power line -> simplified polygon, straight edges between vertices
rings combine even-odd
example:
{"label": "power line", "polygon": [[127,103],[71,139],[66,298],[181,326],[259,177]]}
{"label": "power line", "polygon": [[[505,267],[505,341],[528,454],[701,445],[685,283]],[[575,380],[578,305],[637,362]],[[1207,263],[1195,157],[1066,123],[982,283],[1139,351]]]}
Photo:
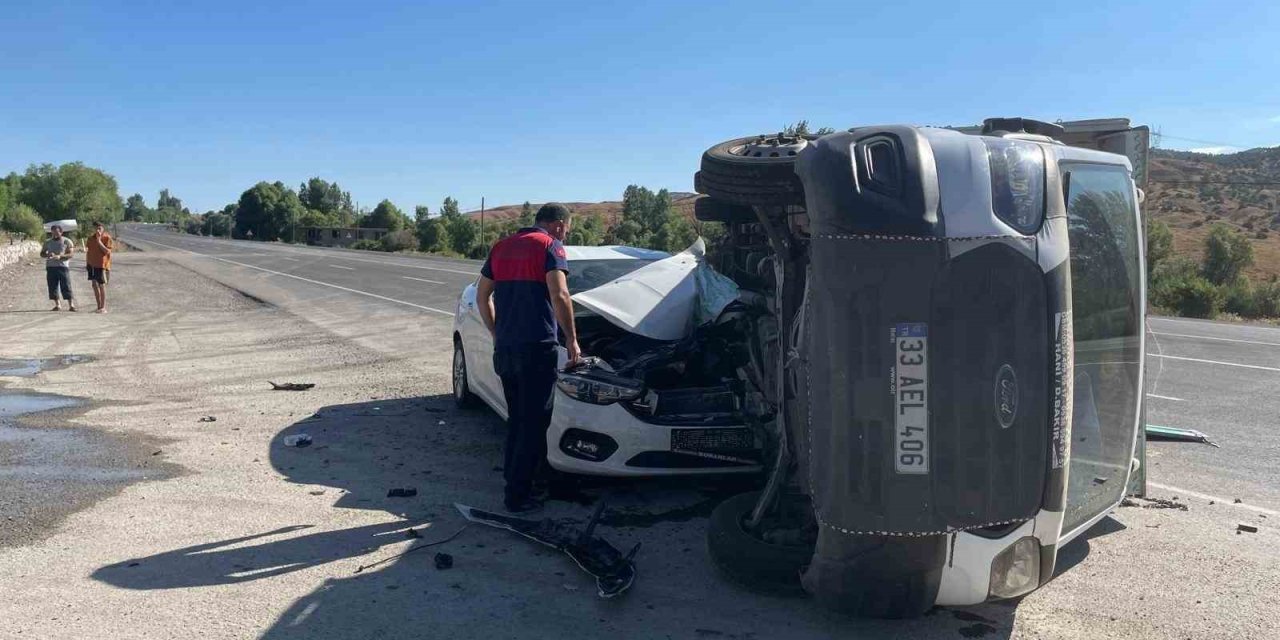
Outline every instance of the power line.
{"label": "power line", "polygon": [[1201,144],[1205,144],[1217,146],[1234,147],[1232,148],[1243,149],[1256,148],[1257,145],[1242,145],[1218,141],[1212,141],[1171,135],[1160,132],[1155,135],[1158,135],[1160,139],[1170,139]]}

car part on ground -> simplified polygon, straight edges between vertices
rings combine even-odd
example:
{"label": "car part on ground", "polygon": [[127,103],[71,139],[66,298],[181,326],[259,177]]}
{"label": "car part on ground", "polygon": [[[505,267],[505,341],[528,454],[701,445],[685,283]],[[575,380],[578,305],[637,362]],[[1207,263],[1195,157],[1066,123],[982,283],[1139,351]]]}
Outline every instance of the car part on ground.
{"label": "car part on ground", "polygon": [[601,498],[586,526],[578,531],[576,522],[568,519],[553,520],[549,519],[533,520],[490,512],[459,504],[454,505],[467,521],[510,531],[543,545],[565,553],[582,569],[596,579],[599,597],[609,599],[620,596],[630,588],[635,578],[634,559],[641,545],[637,543],[625,556],[604,539],[593,534],[605,507],[606,500]]}

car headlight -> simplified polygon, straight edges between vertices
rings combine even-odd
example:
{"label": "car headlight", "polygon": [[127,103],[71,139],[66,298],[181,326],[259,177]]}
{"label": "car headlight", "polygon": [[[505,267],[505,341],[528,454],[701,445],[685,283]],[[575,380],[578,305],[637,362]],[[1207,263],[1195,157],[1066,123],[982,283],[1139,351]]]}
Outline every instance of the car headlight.
{"label": "car headlight", "polygon": [[606,405],[621,401],[628,401],[639,397],[643,391],[643,385],[639,380],[610,376],[605,380],[599,373],[589,376],[567,373],[562,373],[559,377],[557,385],[561,392],[575,399],[593,404]]}
{"label": "car headlight", "polygon": [[989,589],[989,597],[1005,599],[1022,595],[1033,590],[1039,585],[1040,573],[1040,545],[1035,537],[1023,537],[997,555],[991,565]]}
{"label": "car headlight", "polygon": [[992,203],[995,216],[1022,234],[1034,234],[1040,229],[1045,213],[1045,171],[1043,150],[1038,144],[1024,141],[996,138],[984,138],[991,174]]}

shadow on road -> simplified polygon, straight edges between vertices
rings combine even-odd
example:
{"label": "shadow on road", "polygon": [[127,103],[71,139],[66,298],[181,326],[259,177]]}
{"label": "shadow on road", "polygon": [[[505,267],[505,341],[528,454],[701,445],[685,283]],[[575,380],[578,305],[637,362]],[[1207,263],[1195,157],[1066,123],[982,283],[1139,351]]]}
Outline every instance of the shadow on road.
{"label": "shadow on road", "polygon": [[[545,516],[585,519],[592,503],[607,495],[610,506],[598,532],[622,549],[641,542],[636,586],[623,598],[607,601],[595,597],[593,581],[563,556],[500,531],[474,526],[446,544],[401,556],[412,545],[444,539],[464,525],[452,507],[454,501],[493,509],[501,493],[502,425],[492,413],[457,411],[448,395],[328,406],[279,432],[271,443],[270,463],[294,483],[327,486],[336,508],[377,510],[398,516],[394,522],[324,531],[309,522],[238,538],[210,542],[101,567],[92,577],[121,588],[141,590],[189,588],[267,580],[299,570],[323,567],[329,575],[319,587],[288,606],[261,638],[502,637],[674,637],[715,638],[863,636],[917,638],[1008,638],[1012,632],[1017,602],[950,610],[936,609],[920,619],[904,621],[856,620],[822,611],[806,598],[763,597],[728,584],[713,571],[705,550],[705,517],[724,496],[750,489],[757,480],[603,481],[570,477],[559,483]],[[1109,532],[1103,524],[1063,551],[1062,571],[1088,554],[1087,538]],[[284,446],[287,437],[306,433],[313,443],[305,448]],[[412,498],[387,498],[387,490],[401,486],[418,490]],[[449,553],[455,562],[450,570],[435,567],[435,552]],[[422,538],[411,542],[406,532],[412,526]]]}

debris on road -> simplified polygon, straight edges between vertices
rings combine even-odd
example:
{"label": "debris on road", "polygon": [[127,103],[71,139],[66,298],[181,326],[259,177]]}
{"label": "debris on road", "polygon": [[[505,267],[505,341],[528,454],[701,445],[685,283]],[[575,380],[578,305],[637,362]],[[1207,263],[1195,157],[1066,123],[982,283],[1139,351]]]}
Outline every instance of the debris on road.
{"label": "debris on road", "polygon": [[453,557],[449,554],[441,552],[434,555],[434,565],[439,570],[446,570],[453,567]]}
{"label": "debris on road", "polygon": [[1141,498],[1146,503],[1143,503],[1131,498],[1125,498],[1121,503],[1120,507],[1138,507],[1146,509],[1173,509],[1185,511],[1189,511],[1189,505],[1176,501],[1176,498],[1171,500],[1162,498]]}
{"label": "debris on road", "polygon": [[[452,534],[440,540],[428,543],[419,544],[403,552],[367,565],[362,565],[357,568],[354,573],[358,574],[366,570],[402,557],[420,549],[427,548],[451,541],[456,538],[469,527],[469,523],[465,524]],[[453,588],[461,588],[459,585]]]}
{"label": "debris on road", "polygon": [[1197,430],[1161,426],[1148,424],[1145,428],[1145,434],[1148,439],[1159,440],[1194,442],[1208,444],[1216,448],[1220,447],[1216,443],[1212,442],[1206,434]]}
{"label": "debris on road", "polygon": [[314,383],[294,383],[292,382],[280,384],[268,381],[272,386],[273,390],[300,391],[308,390],[316,386]]}
{"label": "debris on road", "polygon": [[577,531],[574,521],[566,519],[557,520],[547,519],[537,521],[490,512],[455,503],[456,507],[468,521],[510,531],[566,554],[582,569],[596,578],[599,597],[608,599],[619,596],[630,588],[635,578],[634,557],[641,546],[637,543],[625,556],[604,539],[592,535],[607,501],[601,499],[586,526],[581,532]]}
{"label": "debris on road", "polygon": [[407,498],[416,496],[418,492],[417,492],[416,488],[408,487],[403,488],[395,488],[388,490],[387,497]]}
{"label": "debris on road", "polygon": [[204,416],[199,418],[199,422],[204,423],[208,423],[217,422],[217,418],[214,416]]}
{"label": "debris on road", "polygon": [[304,433],[305,434],[299,434],[287,436],[283,439],[283,444],[286,446],[300,448],[304,448],[312,444],[312,439],[309,435]]}
{"label": "debris on road", "polygon": [[1235,498],[1233,502],[1235,504],[1241,504],[1244,502],[1240,499],[1238,498]]}
{"label": "debris on road", "polygon": [[406,537],[410,539],[420,539],[423,537],[418,533],[416,529],[410,528],[406,530]]}
{"label": "debris on road", "polygon": [[1237,533],[1243,532],[1252,533],[1258,533],[1258,526],[1242,523],[1237,524]]}

